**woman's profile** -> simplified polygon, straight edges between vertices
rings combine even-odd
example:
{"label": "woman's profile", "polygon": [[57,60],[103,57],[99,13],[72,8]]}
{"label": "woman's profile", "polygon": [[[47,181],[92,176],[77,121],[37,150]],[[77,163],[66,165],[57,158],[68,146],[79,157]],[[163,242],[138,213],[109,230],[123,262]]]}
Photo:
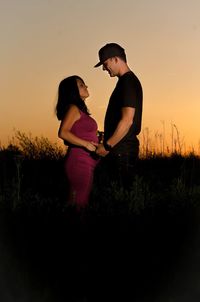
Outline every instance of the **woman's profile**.
{"label": "woman's profile", "polygon": [[91,117],[84,100],[89,97],[89,93],[87,87],[82,78],[75,75],[66,78],[61,81],[58,88],[58,98],[56,108],[57,119],[61,121],[58,133],[59,138],[61,138],[68,147],[67,153],[65,158],[64,165],[65,172],[69,185],[68,202],[76,206],[77,210],[84,208],[88,205],[89,197],[91,191],[93,179],[93,173],[98,161],[93,155],[98,144],[97,127],[96,121]]}

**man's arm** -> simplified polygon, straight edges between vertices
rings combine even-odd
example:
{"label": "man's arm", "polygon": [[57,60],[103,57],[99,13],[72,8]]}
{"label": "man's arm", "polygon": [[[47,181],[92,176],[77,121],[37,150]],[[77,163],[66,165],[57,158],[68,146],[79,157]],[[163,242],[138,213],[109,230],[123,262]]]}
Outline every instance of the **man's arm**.
{"label": "man's arm", "polygon": [[[128,132],[133,122],[133,120],[135,112],[135,108],[129,107],[123,107],[122,110],[122,115],[121,119],[118,124],[113,134],[106,142],[106,143],[112,147],[114,147]],[[102,143],[97,147],[96,153],[101,156],[106,156],[109,152],[110,151],[106,151]]]}

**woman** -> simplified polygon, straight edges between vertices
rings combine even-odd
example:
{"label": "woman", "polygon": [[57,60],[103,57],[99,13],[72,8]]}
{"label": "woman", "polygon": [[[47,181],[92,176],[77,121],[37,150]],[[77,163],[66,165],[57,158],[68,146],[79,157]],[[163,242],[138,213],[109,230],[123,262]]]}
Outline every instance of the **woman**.
{"label": "woman", "polygon": [[95,120],[91,118],[87,107],[85,103],[86,98],[88,98],[89,94],[87,88],[84,82],[80,77],[75,75],[64,79],[60,82],[58,90],[58,99],[56,109],[57,118],[62,121],[61,122],[58,133],[59,138],[63,139],[66,145],[68,145],[68,149],[65,161],[65,171],[69,184],[69,202],[75,205],[78,210],[87,206],[92,185],[94,169],[98,161],[93,155],[98,145],[97,128],[97,124]]}

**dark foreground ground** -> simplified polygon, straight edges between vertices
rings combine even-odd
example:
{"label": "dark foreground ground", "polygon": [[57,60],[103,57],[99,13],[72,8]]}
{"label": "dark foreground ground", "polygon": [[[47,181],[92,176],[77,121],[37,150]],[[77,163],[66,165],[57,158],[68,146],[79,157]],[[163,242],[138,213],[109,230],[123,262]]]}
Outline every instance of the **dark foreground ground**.
{"label": "dark foreground ground", "polygon": [[97,301],[172,302],[200,302],[200,240],[199,215],[188,210],[167,214],[163,211],[156,213],[143,212],[137,215],[104,217],[89,212],[83,217],[74,214],[69,208],[66,212],[42,214],[28,214],[21,210],[17,212],[5,211],[1,213],[0,240],[0,302],[60,302]]}

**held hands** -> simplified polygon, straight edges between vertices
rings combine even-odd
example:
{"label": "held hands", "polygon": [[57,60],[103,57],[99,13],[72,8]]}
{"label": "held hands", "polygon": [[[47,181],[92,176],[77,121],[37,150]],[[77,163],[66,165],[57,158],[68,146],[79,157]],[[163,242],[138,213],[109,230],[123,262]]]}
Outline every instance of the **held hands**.
{"label": "held hands", "polygon": [[93,152],[94,152],[98,155],[102,157],[105,157],[109,152],[110,151],[106,151],[103,145],[104,144],[99,144],[95,142],[91,141],[87,141],[85,147],[88,151]]}
{"label": "held hands", "polygon": [[110,151],[106,151],[103,145],[104,144],[98,144],[97,148],[96,149],[96,154],[100,156],[105,157],[109,152]]}

